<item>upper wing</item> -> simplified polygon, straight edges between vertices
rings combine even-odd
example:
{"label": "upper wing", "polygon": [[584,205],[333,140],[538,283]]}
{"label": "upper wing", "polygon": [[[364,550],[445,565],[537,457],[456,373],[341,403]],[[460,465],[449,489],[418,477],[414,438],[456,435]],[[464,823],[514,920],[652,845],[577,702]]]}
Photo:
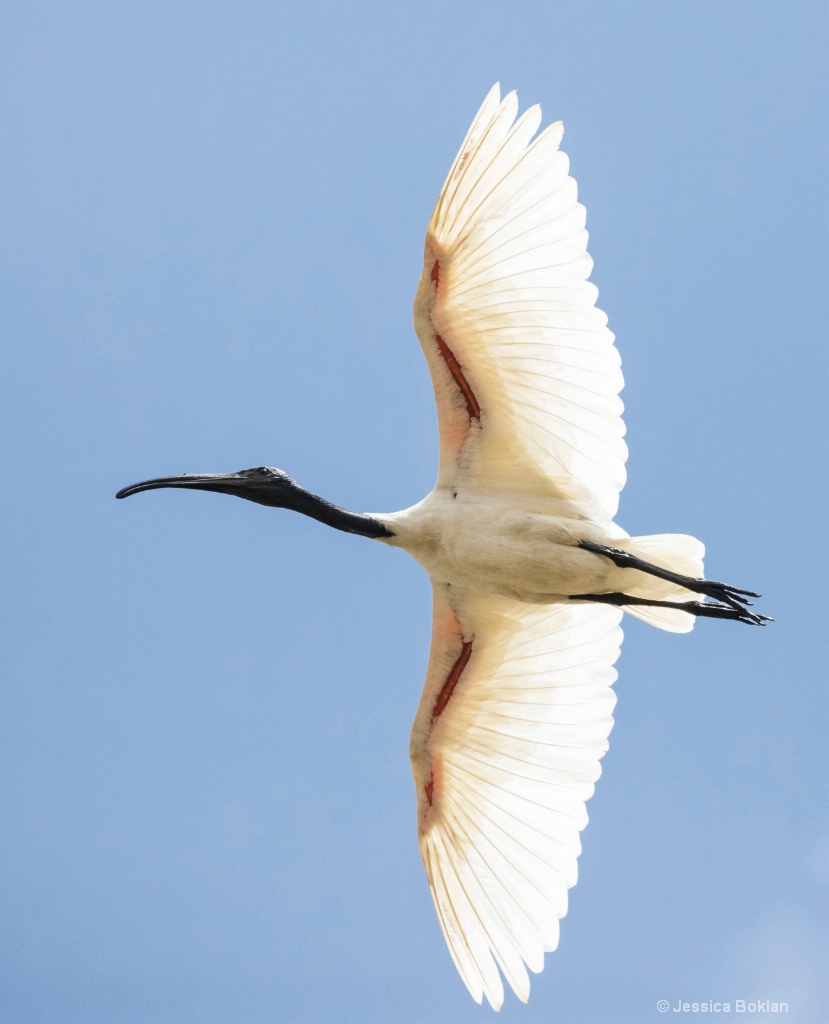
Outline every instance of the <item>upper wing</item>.
{"label": "upper wing", "polygon": [[545,495],[578,503],[585,513],[610,520],[615,514],[625,477],[620,362],[604,313],[595,308],[597,289],[586,280],[593,264],[586,251],[585,210],[577,201],[576,183],[568,174],[568,159],[558,148],[564,130],[558,121],[532,140],[542,118],[539,106],[531,107],[516,122],[517,98],[512,92],[501,103],[497,84],[479,111],[451,169],[429,223],[425,246],[424,268],[414,304],[415,326],[429,365],[436,396],[440,434],[439,486],[468,486],[491,493],[505,490]]}
{"label": "upper wing", "polygon": [[585,802],[592,794],[612,724],[614,666],[621,642],[621,610],[599,605],[529,605],[504,598],[460,592],[434,583],[433,635],[426,682],[413,727],[410,751],[417,794],[420,848],[441,926],[455,964],[473,997],[480,1003],[483,993],[496,1010],[504,997],[496,962],[521,1000],[529,996],[529,980],[524,964],[537,973],[543,966],[543,953],[557,947],[558,921],[567,911],[567,889],[576,883],[580,831],[587,822]]}

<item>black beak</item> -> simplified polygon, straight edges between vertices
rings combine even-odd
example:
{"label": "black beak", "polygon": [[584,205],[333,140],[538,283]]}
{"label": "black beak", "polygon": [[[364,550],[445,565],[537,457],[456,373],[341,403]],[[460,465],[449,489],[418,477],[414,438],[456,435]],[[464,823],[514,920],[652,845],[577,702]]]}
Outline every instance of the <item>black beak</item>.
{"label": "black beak", "polygon": [[142,491],[163,488],[177,488],[217,492],[232,495],[266,506],[292,509],[342,531],[373,538],[393,537],[392,531],[377,519],[361,513],[353,513],[332,504],[300,487],[286,472],[272,467],[261,466],[226,474],[191,474],[156,478],[136,483],[118,491],[116,497],[120,499]]}
{"label": "black beak", "polygon": [[119,491],[116,496],[120,499],[142,491],[161,488],[176,488],[207,491],[232,495],[272,507],[298,507],[297,502],[305,492],[283,471],[270,467],[255,467],[233,473],[219,474],[190,474],[156,478],[134,484]]}
{"label": "black beak", "polygon": [[120,490],[116,493],[116,498],[121,499],[143,491],[161,488],[178,488],[202,490],[239,495],[241,490],[245,487],[246,480],[237,473],[228,474],[189,474],[178,476],[162,477],[136,483]]}

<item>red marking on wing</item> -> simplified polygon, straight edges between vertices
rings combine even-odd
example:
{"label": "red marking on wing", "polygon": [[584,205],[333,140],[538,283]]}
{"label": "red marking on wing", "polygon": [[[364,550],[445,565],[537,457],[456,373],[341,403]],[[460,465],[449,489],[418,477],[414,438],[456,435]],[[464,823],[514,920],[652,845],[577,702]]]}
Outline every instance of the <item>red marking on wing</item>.
{"label": "red marking on wing", "polygon": [[437,289],[439,283],[440,271],[440,265],[439,260],[436,259],[434,263],[431,271],[430,276],[431,281],[435,284],[435,288]]}
{"label": "red marking on wing", "polygon": [[428,780],[424,787],[424,793],[429,807],[433,806],[435,800],[439,795],[441,791],[442,777],[442,767],[439,755],[435,754],[432,759]]}
{"label": "red marking on wing", "polygon": [[446,680],[435,702],[432,713],[432,720],[436,719],[444,711],[465,668],[471,655],[472,647],[472,640],[462,643],[461,651]]}
{"label": "red marking on wing", "polygon": [[469,383],[465,377],[462,369],[457,359],[440,335],[436,333],[435,340],[441,354],[464,397],[468,414],[471,418],[480,419],[481,412],[479,404]]}
{"label": "red marking on wing", "polygon": [[421,744],[412,756],[416,781],[419,791],[419,831],[422,836],[431,829],[439,816],[441,795],[443,791],[443,769],[440,745],[433,746],[432,734],[436,721],[445,710],[470,659],[475,636],[464,642],[462,627],[453,608],[447,603],[442,607],[436,607],[436,631],[446,643],[450,651],[460,649],[433,703],[430,724]]}

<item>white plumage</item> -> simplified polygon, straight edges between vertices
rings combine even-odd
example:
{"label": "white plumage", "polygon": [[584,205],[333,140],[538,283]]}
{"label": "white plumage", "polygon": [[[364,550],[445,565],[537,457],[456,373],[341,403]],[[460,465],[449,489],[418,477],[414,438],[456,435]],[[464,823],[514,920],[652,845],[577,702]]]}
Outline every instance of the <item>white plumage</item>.
{"label": "white plumage", "polygon": [[[585,539],[629,550],[650,562],[701,579],[703,544],[684,534],[632,539],[612,521],[625,480],[620,360],[590,276],[585,214],[560,143],[564,128],[557,122],[535,137],[542,115],[537,105],[520,116],[514,92],[502,100],[495,85],[480,109],[447,177],[427,230],[423,270],[414,305],[415,326],[432,374],[440,427],[440,467],[435,491],[410,512],[382,518],[397,534],[386,542],[405,546],[431,573],[434,591],[434,620],[429,668],[411,739],[421,852],[438,915],[453,961],[474,998],[500,1008],[504,993],[496,964],[521,1000],[529,995],[527,968],[541,971],[544,952],[555,949],[570,887],[576,882],[581,830],[611,729],[616,661],[621,643],[620,608],[570,602],[572,594],[619,592],[654,601],[686,602],[694,596],[678,584],[614,565],[573,545]],[[641,604],[626,609],[665,630],[688,631],[695,616],[677,609]],[[445,681],[465,654],[463,667],[444,710],[434,715]]]}
{"label": "white plumage", "polygon": [[[459,441],[469,446],[466,409],[452,398],[446,369],[435,350],[434,334],[439,334],[460,363],[484,413],[473,466],[468,454],[464,462],[465,480],[484,493],[521,491],[575,501],[584,512],[611,521],[625,480],[620,361],[604,314],[595,308],[597,289],[586,280],[593,264],[586,252],[585,210],[577,201],[576,182],[568,175],[569,159],[558,149],[564,129],[559,121],[531,140],[542,118],[539,106],[532,107],[514,124],[518,100],[513,92],[500,103],[497,85],[487,96],[452,167],[427,229],[423,274],[415,302],[415,325],[434,379],[442,443],[438,486],[456,478]],[[437,288],[432,271],[439,264]]]}
{"label": "white plumage", "polygon": [[308,493],[282,471],[263,467],[237,473],[158,478],[125,488],[118,497],[163,486],[227,492],[268,505],[292,508],[335,527],[406,549],[429,573],[433,587],[433,627],[429,667],[410,742],[421,853],[441,927],[456,966],[473,997],[499,1008],[504,997],[500,971],[521,1000],[530,994],[528,973],[542,969],[544,953],[556,948],[569,889],[576,881],[581,832],[611,727],[622,609],[666,630],[686,632],[700,615],[760,624],[766,618],[747,610],[749,592],[702,579],[703,544],[685,534],[632,538],[612,522],[625,479],[620,360],[589,276],[585,214],[560,146],[562,126],[557,122],[536,136],[542,113],[534,106],[520,117],[514,92],[501,101],[497,85],[483,102],[449,174],[427,228],[423,270],[414,305],[415,326],[431,372],[439,418],[440,458],[436,487],[421,503],[400,513],[369,515],[349,512]]}
{"label": "white plumage", "polygon": [[[529,517],[558,512],[562,519],[612,520],[625,479],[620,360],[591,284],[584,211],[560,144],[564,128],[557,122],[532,141],[542,116],[536,105],[515,122],[518,107],[514,92],[501,103],[497,85],[485,100],[452,167],[427,229],[423,273],[415,302],[415,326],[432,372],[440,426],[440,466],[437,489],[505,497],[511,510],[523,505]],[[496,963],[519,998],[527,1000],[530,984],[525,966],[540,972],[545,951],[556,949],[569,887],[576,883],[581,830],[612,724],[614,667],[621,640],[618,608],[532,603],[473,590],[452,593],[452,582],[434,577],[433,635],[429,669],[411,741],[421,851],[440,923],[455,964],[473,997],[500,1008],[504,993]],[[471,642],[469,659],[442,714],[433,719],[434,704],[466,640]],[[438,347],[436,334],[453,353],[482,413],[473,417]],[[568,588],[560,573],[544,575],[563,592]]]}
{"label": "white plumage", "polygon": [[[432,655],[413,734],[412,757],[417,792],[420,847],[440,922],[455,964],[476,1001],[485,994],[495,1009],[501,1006],[503,990],[496,962],[520,999],[528,998],[530,985],[524,964],[540,972],[544,953],[558,946],[559,920],[567,911],[567,889],[576,882],[581,829],[587,824],[585,801],[591,796],[612,725],[614,663],[619,654],[621,610],[603,607],[531,605],[506,598],[476,595],[450,604],[443,589],[435,586]],[[447,707],[432,725],[432,708],[465,636],[484,639],[463,674]],[[430,806],[425,794],[429,776],[437,778]]]}

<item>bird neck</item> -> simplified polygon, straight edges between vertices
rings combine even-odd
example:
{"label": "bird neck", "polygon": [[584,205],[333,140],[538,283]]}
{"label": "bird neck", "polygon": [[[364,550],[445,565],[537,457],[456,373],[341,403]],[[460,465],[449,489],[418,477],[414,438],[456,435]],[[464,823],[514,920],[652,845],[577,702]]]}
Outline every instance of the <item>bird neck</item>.
{"label": "bird neck", "polygon": [[291,492],[289,508],[338,530],[374,539],[379,539],[394,536],[393,532],[377,519],[366,514],[353,512],[333,504],[295,484]]}

